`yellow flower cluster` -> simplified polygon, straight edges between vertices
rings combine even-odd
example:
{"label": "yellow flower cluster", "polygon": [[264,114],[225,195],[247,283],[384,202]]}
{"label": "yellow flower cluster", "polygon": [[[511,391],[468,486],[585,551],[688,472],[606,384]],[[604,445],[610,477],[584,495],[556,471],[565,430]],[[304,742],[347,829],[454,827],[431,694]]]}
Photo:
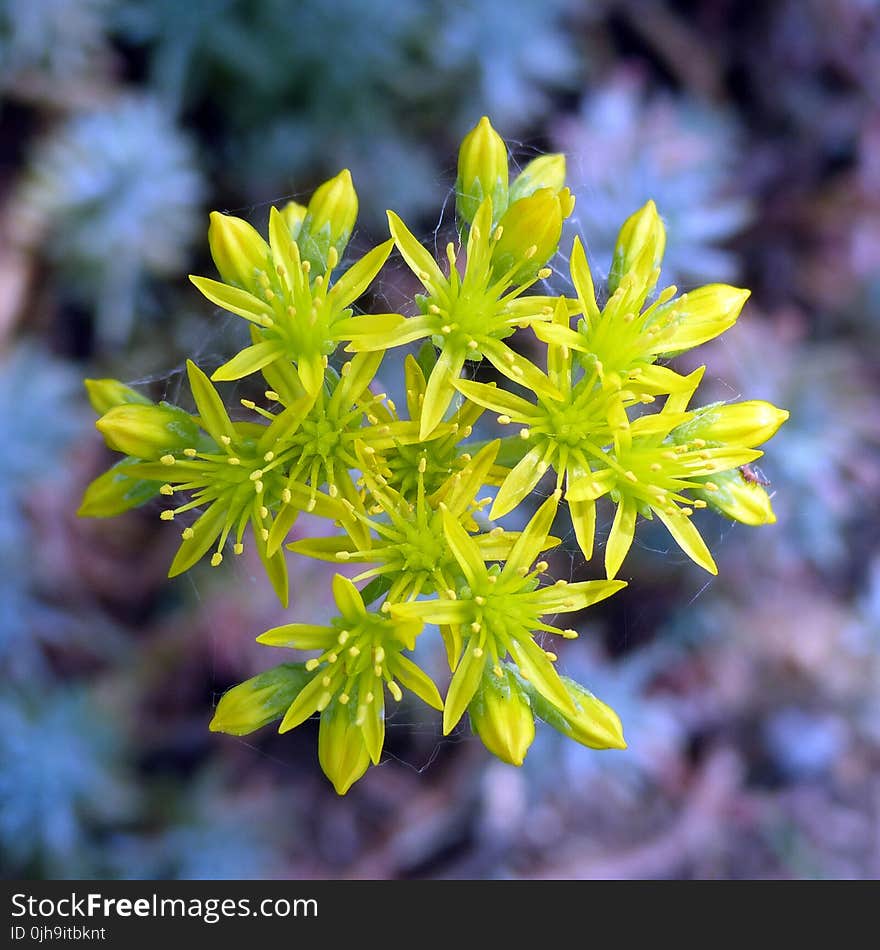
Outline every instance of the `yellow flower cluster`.
{"label": "yellow flower cluster", "polygon": [[[574,210],[562,155],[542,155],[510,180],[506,145],[484,117],[461,143],[456,190],[457,235],[438,262],[394,213],[389,211],[390,239],[342,270],[359,203],[347,170],[319,187],[307,207],[294,203],[270,212],[267,240],[241,218],[213,213],[207,237],[220,279],[191,278],[208,300],[248,322],[252,342],[208,377],[191,361],[187,366],[195,411],[152,401],[115,380],[86,381],[100,433],[124,459],[88,487],[80,514],[105,518],[159,498],[163,521],[186,519],[170,576],[186,571],[208,554],[214,568],[253,542],[282,604],[290,599],[285,551],[359,568],[353,580],[336,573],[331,586],[339,614],[327,625],[293,622],[261,634],[259,642],[313,654],[303,662],[282,664],[227,691],[218,706],[210,729],[240,735],[279,720],[282,733],[319,714],[319,762],[341,795],[382,755],[387,704],[411,694],[442,712],[445,734],[465,716],[492,754],[521,765],[534,737],[536,717],[592,748],[625,748],[622,727],[613,709],[556,670],[557,656],[537,635],[571,639],[578,633],[545,619],[583,610],[625,586],[616,576],[633,541],[638,516],[659,518],[685,553],[713,574],[716,566],[693,520],[701,507],[754,526],[774,521],[769,495],[747,469],[788,414],[759,400],[690,408],[704,368],[682,376],[663,361],[715,337],[734,324],[749,292],[718,283],[679,295],[673,286],[657,291],[666,230],[651,201],[622,225],[608,277],[598,295],[582,244],[575,240],[569,264],[575,297],[531,291],[550,277],[565,218]],[[588,561],[593,554],[597,501],[606,495],[617,508],[604,552],[606,578],[576,583],[549,579],[544,553],[560,543],[550,530],[562,514]],[[354,312],[395,247],[424,289],[410,314]],[[452,675],[445,697],[411,656],[427,625],[438,628]],[[372,387],[387,350],[419,341],[421,350],[404,358],[405,408]],[[214,384],[259,375],[263,378],[261,401],[240,399],[244,414],[230,411]],[[553,472],[548,496],[519,532],[493,523],[523,504]],[[304,510],[326,520],[328,535],[287,542],[298,517]],[[487,409],[512,436],[479,440],[473,434]],[[529,334],[542,359],[534,363],[510,344],[517,328]],[[503,384],[476,381],[463,371],[486,359]]]}

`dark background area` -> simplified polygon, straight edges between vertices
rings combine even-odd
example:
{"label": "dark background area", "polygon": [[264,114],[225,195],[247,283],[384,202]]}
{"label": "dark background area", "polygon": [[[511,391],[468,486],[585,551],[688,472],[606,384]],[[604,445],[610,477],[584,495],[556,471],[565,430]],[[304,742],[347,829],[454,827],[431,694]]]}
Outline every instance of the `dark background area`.
{"label": "dark background area", "polygon": [[[874,0],[775,0],[767,3],[538,0],[297,0],[0,0],[0,858],[4,875],[51,877],[506,877],[875,878],[880,876],[880,400],[880,5]],[[321,614],[329,597],[326,567],[291,557],[293,605],[281,612],[257,562],[165,579],[176,538],[149,508],[107,522],[74,516],[85,485],[109,464],[80,380],[114,375],[156,397],[176,398],[186,355],[215,366],[236,350],[239,320],[211,310],[185,276],[213,273],[205,239],[208,210],[231,210],[262,228],[270,205],[300,198],[342,167],[350,167],[362,202],[355,247],[385,239],[384,209],[394,207],[423,238],[448,239],[457,142],[483,113],[510,143],[515,165],[547,150],[565,151],[577,203],[557,267],[576,233],[583,235],[597,276],[607,273],[617,228],[646,199],[654,198],[669,230],[663,280],[686,288],[721,280],[753,289],[742,319],[723,337],[687,356],[682,367],[708,363],[703,399],[765,398],[792,412],[760,466],[771,481],[778,524],[756,530],[713,519],[702,522],[721,571],[712,581],[647,524],[622,572],[630,587],[582,617],[581,637],[560,650],[560,667],[618,710],[630,745],[625,752],[592,752],[542,728],[522,770],[493,761],[466,727],[444,740],[437,719],[408,706],[389,722],[386,760],[340,800],[318,771],[314,723],[281,737],[268,728],[244,740],[210,733],[206,727],[222,690],[279,661],[253,639],[272,624]],[[394,260],[379,280],[377,307],[399,306],[413,288]],[[558,577],[597,578],[602,568],[563,550],[551,565]]]}

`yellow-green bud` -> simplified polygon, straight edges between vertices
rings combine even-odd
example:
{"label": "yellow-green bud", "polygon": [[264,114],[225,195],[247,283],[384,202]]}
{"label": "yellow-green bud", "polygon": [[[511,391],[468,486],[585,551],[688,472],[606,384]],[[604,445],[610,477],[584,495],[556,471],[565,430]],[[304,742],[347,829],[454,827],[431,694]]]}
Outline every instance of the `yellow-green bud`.
{"label": "yellow-green bud", "polygon": [[789,412],[778,408],[767,402],[759,399],[729,404],[718,403],[696,410],[694,418],[672,431],[671,435],[675,442],[685,443],[698,438],[711,442],[751,448],[762,444],[771,438],[789,417]]}
{"label": "yellow-green bud", "polygon": [[750,294],[749,290],[724,284],[712,284],[700,287],[672,300],[659,308],[656,317],[658,325],[665,322],[673,326],[671,333],[664,333],[661,338],[664,354],[674,354],[694,347],[714,338],[729,329],[737,320]]}
{"label": "yellow-green bud", "polygon": [[253,292],[257,289],[257,275],[270,269],[270,251],[268,245],[252,226],[240,218],[214,211],[210,215],[208,237],[211,254],[220,276],[225,283]]}
{"label": "yellow-green bud", "polygon": [[141,505],[155,497],[159,492],[159,483],[127,476],[120,470],[121,466],[137,461],[129,456],[90,483],[85,492],[77,514],[83,517],[111,517]]}
{"label": "yellow-green bud", "polygon": [[730,519],[751,526],[758,526],[777,522],[769,495],[763,486],[739,469],[732,469],[699,480],[711,484],[715,490],[693,490],[692,493],[695,498],[704,500],[709,507]]}
{"label": "yellow-green bud", "polygon": [[334,247],[340,260],[342,257],[354,227],[358,211],[358,201],[349,170],[344,168],[338,175],[321,185],[314,193],[310,201],[297,238],[302,259],[308,261],[317,272],[323,273],[326,268],[330,247]]}
{"label": "yellow-green bud", "polygon": [[511,204],[532,194],[539,189],[548,188],[557,193],[565,187],[566,163],[565,156],[560,153],[544,155],[534,159],[525,166],[510,186],[509,199]]}
{"label": "yellow-green bud", "polygon": [[577,713],[574,717],[564,714],[570,730],[569,735],[581,744],[594,749],[626,749],[620,718],[615,711],[574,680],[563,676],[562,680],[577,709]]}
{"label": "yellow-green bud", "polygon": [[109,378],[105,379],[88,379],[84,381],[90,403],[99,416],[104,414],[114,407],[125,404],[134,404],[153,405],[151,400],[117,380]]}
{"label": "yellow-green bud", "polygon": [[499,678],[487,664],[479,687],[468,708],[471,725],[489,751],[503,761],[520,767],[535,736],[535,723],[529,700],[514,674],[507,668],[502,668]]}
{"label": "yellow-green bud", "polygon": [[312,674],[306,672],[304,664],[280,664],[228,690],[221,698],[209,727],[211,731],[237,735],[245,735],[281,718],[302,689],[312,679]]}
{"label": "yellow-green bud", "polygon": [[652,273],[659,265],[664,253],[666,238],[665,229],[653,200],[649,200],[645,205],[626,220],[621,228],[617,239],[608,280],[609,293],[614,293],[624,275],[631,272],[640,285],[648,284]]}
{"label": "yellow-green bud", "polygon": [[364,774],[370,763],[370,757],[361,728],[355,725],[353,717],[356,713],[355,703],[344,705],[335,700],[321,713],[319,731],[318,746],[319,764],[340,796],[345,795],[351,786]]}
{"label": "yellow-green bud", "polygon": [[500,222],[502,233],[492,252],[492,269],[495,280],[505,276],[510,284],[521,284],[533,278],[557,250],[561,234],[563,217],[560,195],[548,188],[544,188],[510,205]]}
{"label": "yellow-green bud", "polygon": [[154,460],[166,453],[194,446],[200,438],[199,426],[190,415],[179,408],[165,404],[155,405],[125,404],[114,407],[96,422],[96,428],[102,433],[109,448],[137,458]]}
{"label": "yellow-green bud", "polygon": [[567,692],[573,701],[576,711],[574,715],[553,705],[529,684],[525,684],[536,715],[563,734],[588,747],[595,749],[625,749],[626,745],[620,720],[616,712],[575,681],[562,675],[561,680]]}
{"label": "yellow-green bud", "polygon": [[498,221],[508,207],[508,153],[504,142],[492,126],[488,118],[484,116],[464,138],[459,149],[456,189],[456,212],[460,228],[471,224],[482,201],[488,197],[492,202],[494,223]]}
{"label": "yellow-green bud", "polygon": [[280,213],[284,221],[293,240],[297,239],[301,230],[303,222],[307,213],[307,207],[294,201],[291,201],[282,208]]}

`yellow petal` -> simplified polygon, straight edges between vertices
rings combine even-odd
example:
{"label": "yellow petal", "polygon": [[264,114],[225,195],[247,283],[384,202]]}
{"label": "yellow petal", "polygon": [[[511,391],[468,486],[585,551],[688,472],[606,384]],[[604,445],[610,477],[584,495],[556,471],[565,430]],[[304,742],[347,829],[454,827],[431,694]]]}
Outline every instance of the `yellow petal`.
{"label": "yellow petal", "polygon": [[507,414],[514,422],[531,423],[541,417],[535,405],[516,395],[499,388],[496,383],[486,384],[458,378],[455,382],[456,388],[469,399],[481,406],[501,414]]}
{"label": "yellow petal", "polygon": [[328,304],[335,310],[343,310],[363,295],[367,288],[372,282],[386,261],[394,245],[394,241],[390,239],[373,249],[350,268],[335,282],[328,294]]}
{"label": "yellow petal", "polygon": [[575,711],[574,703],[565,688],[555,668],[543,649],[531,639],[517,639],[510,642],[510,651],[519,669],[533,687],[551,703],[564,711]]}
{"label": "yellow petal", "polygon": [[173,577],[183,573],[195,564],[208,550],[218,538],[226,522],[227,512],[222,503],[216,502],[206,510],[192,526],[192,535],[183,540],[169,569],[168,576]]}
{"label": "yellow petal", "polygon": [[394,661],[393,672],[394,678],[400,682],[405,689],[413,693],[433,708],[443,710],[443,701],[435,684],[417,665],[402,655],[398,655]]}
{"label": "yellow petal", "polygon": [[333,596],[342,617],[346,618],[366,616],[366,612],[360,592],[350,580],[342,575],[335,574],[332,582]]}
{"label": "yellow petal", "polygon": [[593,553],[596,518],[596,509],[595,502],[591,500],[574,501],[567,498],[572,525],[575,531],[576,539],[584,557],[588,562],[591,558]]}
{"label": "yellow petal", "polygon": [[262,342],[246,348],[214,372],[211,379],[215,381],[227,381],[236,380],[252,374],[285,355],[283,344],[275,340]]}
{"label": "yellow petal", "polygon": [[443,528],[445,538],[469,585],[474,586],[486,573],[485,565],[480,554],[480,550],[455,517],[448,511],[443,511]]}
{"label": "yellow petal", "polygon": [[373,764],[378,764],[380,760],[385,736],[384,706],[384,691],[382,681],[377,679],[372,703],[365,703],[365,713],[360,727],[364,738],[364,742]]}
{"label": "yellow petal", "polygon": [[617,508],[608,540],[605,555],[605,565],[607,577],[611,579],[616,575],[633,541],[637,511],[635,505],[623,498]]}
{"label": "yellow petal", "polygon": [[579,237],[574,237],[570,263],[571,277],[583,311],[589,322],[594,322],[598,320],[600,315],[596,300],[594,284],[584,248]]}
{"label": "yellow petal", "polygon": [[190,280],[208,300],[220,307],[245,319],[259,326],[265,325],[267,318],[271,320],[274,316],[274,312],[271,307],[247,291],[207,278],[190,275]]}
{"label": "yellow petal", "polygon": [[678,510],[673,513],[655,507],[655,512],[670,532],[681,549],[696,563],[713,575],[717,575],[718,571],[715,562],[704,541],[690,519]]}
{"label": "yellow petal", "polygon": [[544,473],[539,467],[544,455],[544,446],[532,448],[509,473],[502,484],[491,509],[490,516],[493,520],[502,517],[516,507],[537,485]]}
{"label": "yellow petal", "polygon": [[446,283],[446,279],[433,257],[418,241],[398,216],[394,212],[388,211],[388,217],[390,231],[401,254],[408,265],[429,292],[435,295]]}
{"label": "yellow petal", "polygon": [[512,576],[524,568],[529,569],[542,550],[558,509],[558,492],[554,492],[537,510],[515,543],[506,561],[502,571],[502,577]]}
{"label": "yellow petal", "polygon": [[294,623],[275,627],[268,630],[256,638],[257,642],[269,646],[305,650],[323,650],[332,645],[335,640],[335,631],[331,627],[300,623]]}
{"label": "yellow petal", "polygon": [[298,694],[288,709],[279,727],[279,733],[283,733],[293,729],[309,718],[317,711],[322,695],[326,692],[326,688],[323,684],[323,673],[312,674],[309,681]]}
{"label": "yellow petal", "polygon": [[223,403],[216,390],[207,377],[191,360],[187,360],[187,371],[191,388],[203,426],[219,444],[224,437],[235,439],[236,434]]}
{"label": "yellow petal", "polygon": [[469,643],[451,681],[444,706],[443,727],[443,735],[448,735],[460,720],[472,699],[479,685],[488,657],[486,652],[477,650],[476,644]]}
{"label": "yellow petal", "polygon": [[428,380],[420,421],[420,439],[424,442],[441,422],[456,392],[454,381],[458,379],[465,361],[464,352],[451,352],[449,348],[444,348],[441,352]]}

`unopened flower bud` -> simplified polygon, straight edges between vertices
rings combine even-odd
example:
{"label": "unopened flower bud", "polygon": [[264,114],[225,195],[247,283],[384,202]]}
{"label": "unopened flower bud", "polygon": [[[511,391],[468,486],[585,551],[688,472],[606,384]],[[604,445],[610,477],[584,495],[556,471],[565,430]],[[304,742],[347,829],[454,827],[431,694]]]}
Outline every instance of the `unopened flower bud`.
{"label": "unopened flower bud", "polygon": [[548,188],[543,188],[511,205],[501,220],[502,233],[492,252],[492,266],[494,279],[506,277],[510,284],[521,284],[533,278],[557,250],[561,234],[563,217],[560,196]]}
{"label": "unopened flower bud", "polygon": [[560,709],[549,702],[536,690],[527,686],[527,690],[536,715],[563,734],[590,748],[599,749],[625,749],[626,745],[619,716],[612,708],[597,698],[587,689],[568,677],[560,676],[561,680],[574,705],[575,713]]}
{"label": "unopened flower bud", "polygon": [[323,273],[326,268],[330,247],[335,248],[338,260],[342,257],[354,227],[358,211],[358,201],[349,170],[345,169],[336,176],[323,184],[315,191],[309,204],[297,238],[302,259],[309,262],[317,273]]}
{"label": "unopened flower bud", "polygon": [[145,503],[159,494],[159,484],[155,481],[139,479],[125,474],[119,467],[132,462],[132,458],[126,458],[91,482],[85,492],[77,514],[83,517],[95,517],[102,518],[115,516]]}
{"label": "unopened flower bud", "polygon": [[562,676],[562,680],[577,709],[577,716],[566,715],[571,737],[585,746],[596,749],[626,749],[620,718],[612,708],[600,700],[584,687],[567,677]]}
{"label": "unopened flower bud", "polygon": [[109,379],[88,379],[84,381],[90,403],[99,416],[104,414],[114,407],[125,404],[132,404],[153,405],[151,400],[117,380]]}
{"label": "unopened flower bud", "polygon": [[749,448],[761,445],[772,437],[789,417],[788,411],[779,409],[768,402],[760,400],[751,400],[737,403],[724,404],[718,403],[696,410],[694,417],[674,430],[671,435],[676,442],[685,443],[698,438],[706,441]]}
{"label": "unopened flower bud", "polygon": [[698,288],[672,300],[658,309],[656,320],[658,326],[666,322],[672,330],[661,335],[662,353],[669,355],[687,350],[715,338],[728,329],[736,322],[750,294],[749,290],[724,284],[710,284]]}
{"label": "unopened flower bud", "polygon": [[664,253],[666,238],[665,229],[653,200],[649,200],[646,204],[625,221],[618,235],[608,279],[608,291],[613,294],[625,274],[632,273],[639,284],[644,285],[649,283],[652,273],[659,265]]}
{"label": "unopened flower bud", "polygon": [[364,774],[370,763],[370,758],[361,728],[355,725],[356,703],[342,704],[338,700],[333,702],[321,713],[318,743],[319,764],[339,795],[345,795],[351,786]]}
{"label": "unopened flower bud", "polygon": [[215,211],[211,213],[208,237],[212,257],[222,280],[226,283],[253,292],[257,289],[257,274],[266,271],[269,265],[270,252],[267,244],[255,229],[243,219]]}
{"label": "unopened flower bud", "polygon": [[281,215],[290,233],[291,239],[296,240],[300,233],[302,226],[307,213],[307,207],[294,201],[289,201],[281,210]]}
{"label": "unopened flower bud", "polygon": [[456,211],[460,228],[471,224],[482,201],[487,197],[491,199],[494,223],[499,220],[508,207],[508,156],[505,144],[485,115],[462,141],[459,152],[456,188]]}
{"label": "unopened flower bud", "polygon": [[769,494],[762,485],[751,479],[739,469],[733,469],[699,480],[703,482],[710,482],[713,490],[693,490],[692,493],[695,498],[704,500],[709,507],[730,519],[751,526],[776,523],[776,517],[773,511]]}
{"label": "unopened flower bud", "polygon": [[487,664],[480,685],[468,708],[471,725],[489,751],[505,762],[518,766],[522,764],[535,735],[535,723],[529,700],[514,674],[507,668],[502,668],[500,678]]}
{"label": "unopened flower bud", "polygon": [[556,193],[560,192],[565,186],[566,160],[562,153],[543,155],[534,159],[525,166],[510,186],[509,199],[511,204],[543,188],[547,188]]}
{"label": "unopened flower bud", "polygon": [[209,727],[211,731],[244,736],[269,723],[281,718],[302,689],[311,678],[311,674],[307,673],[303,664],[288,663],[274,667],[228,690],[221,698]]}
{"label": "unopened flower bud", "polygon": [[155,405],[125,404],[112,408],[96,422],[96,426],[103,436],[109,448],[140,459],[157,459],[167,453],[193,446],[200,439],[199,427],[190,415],[179,408],[166,404]]}

